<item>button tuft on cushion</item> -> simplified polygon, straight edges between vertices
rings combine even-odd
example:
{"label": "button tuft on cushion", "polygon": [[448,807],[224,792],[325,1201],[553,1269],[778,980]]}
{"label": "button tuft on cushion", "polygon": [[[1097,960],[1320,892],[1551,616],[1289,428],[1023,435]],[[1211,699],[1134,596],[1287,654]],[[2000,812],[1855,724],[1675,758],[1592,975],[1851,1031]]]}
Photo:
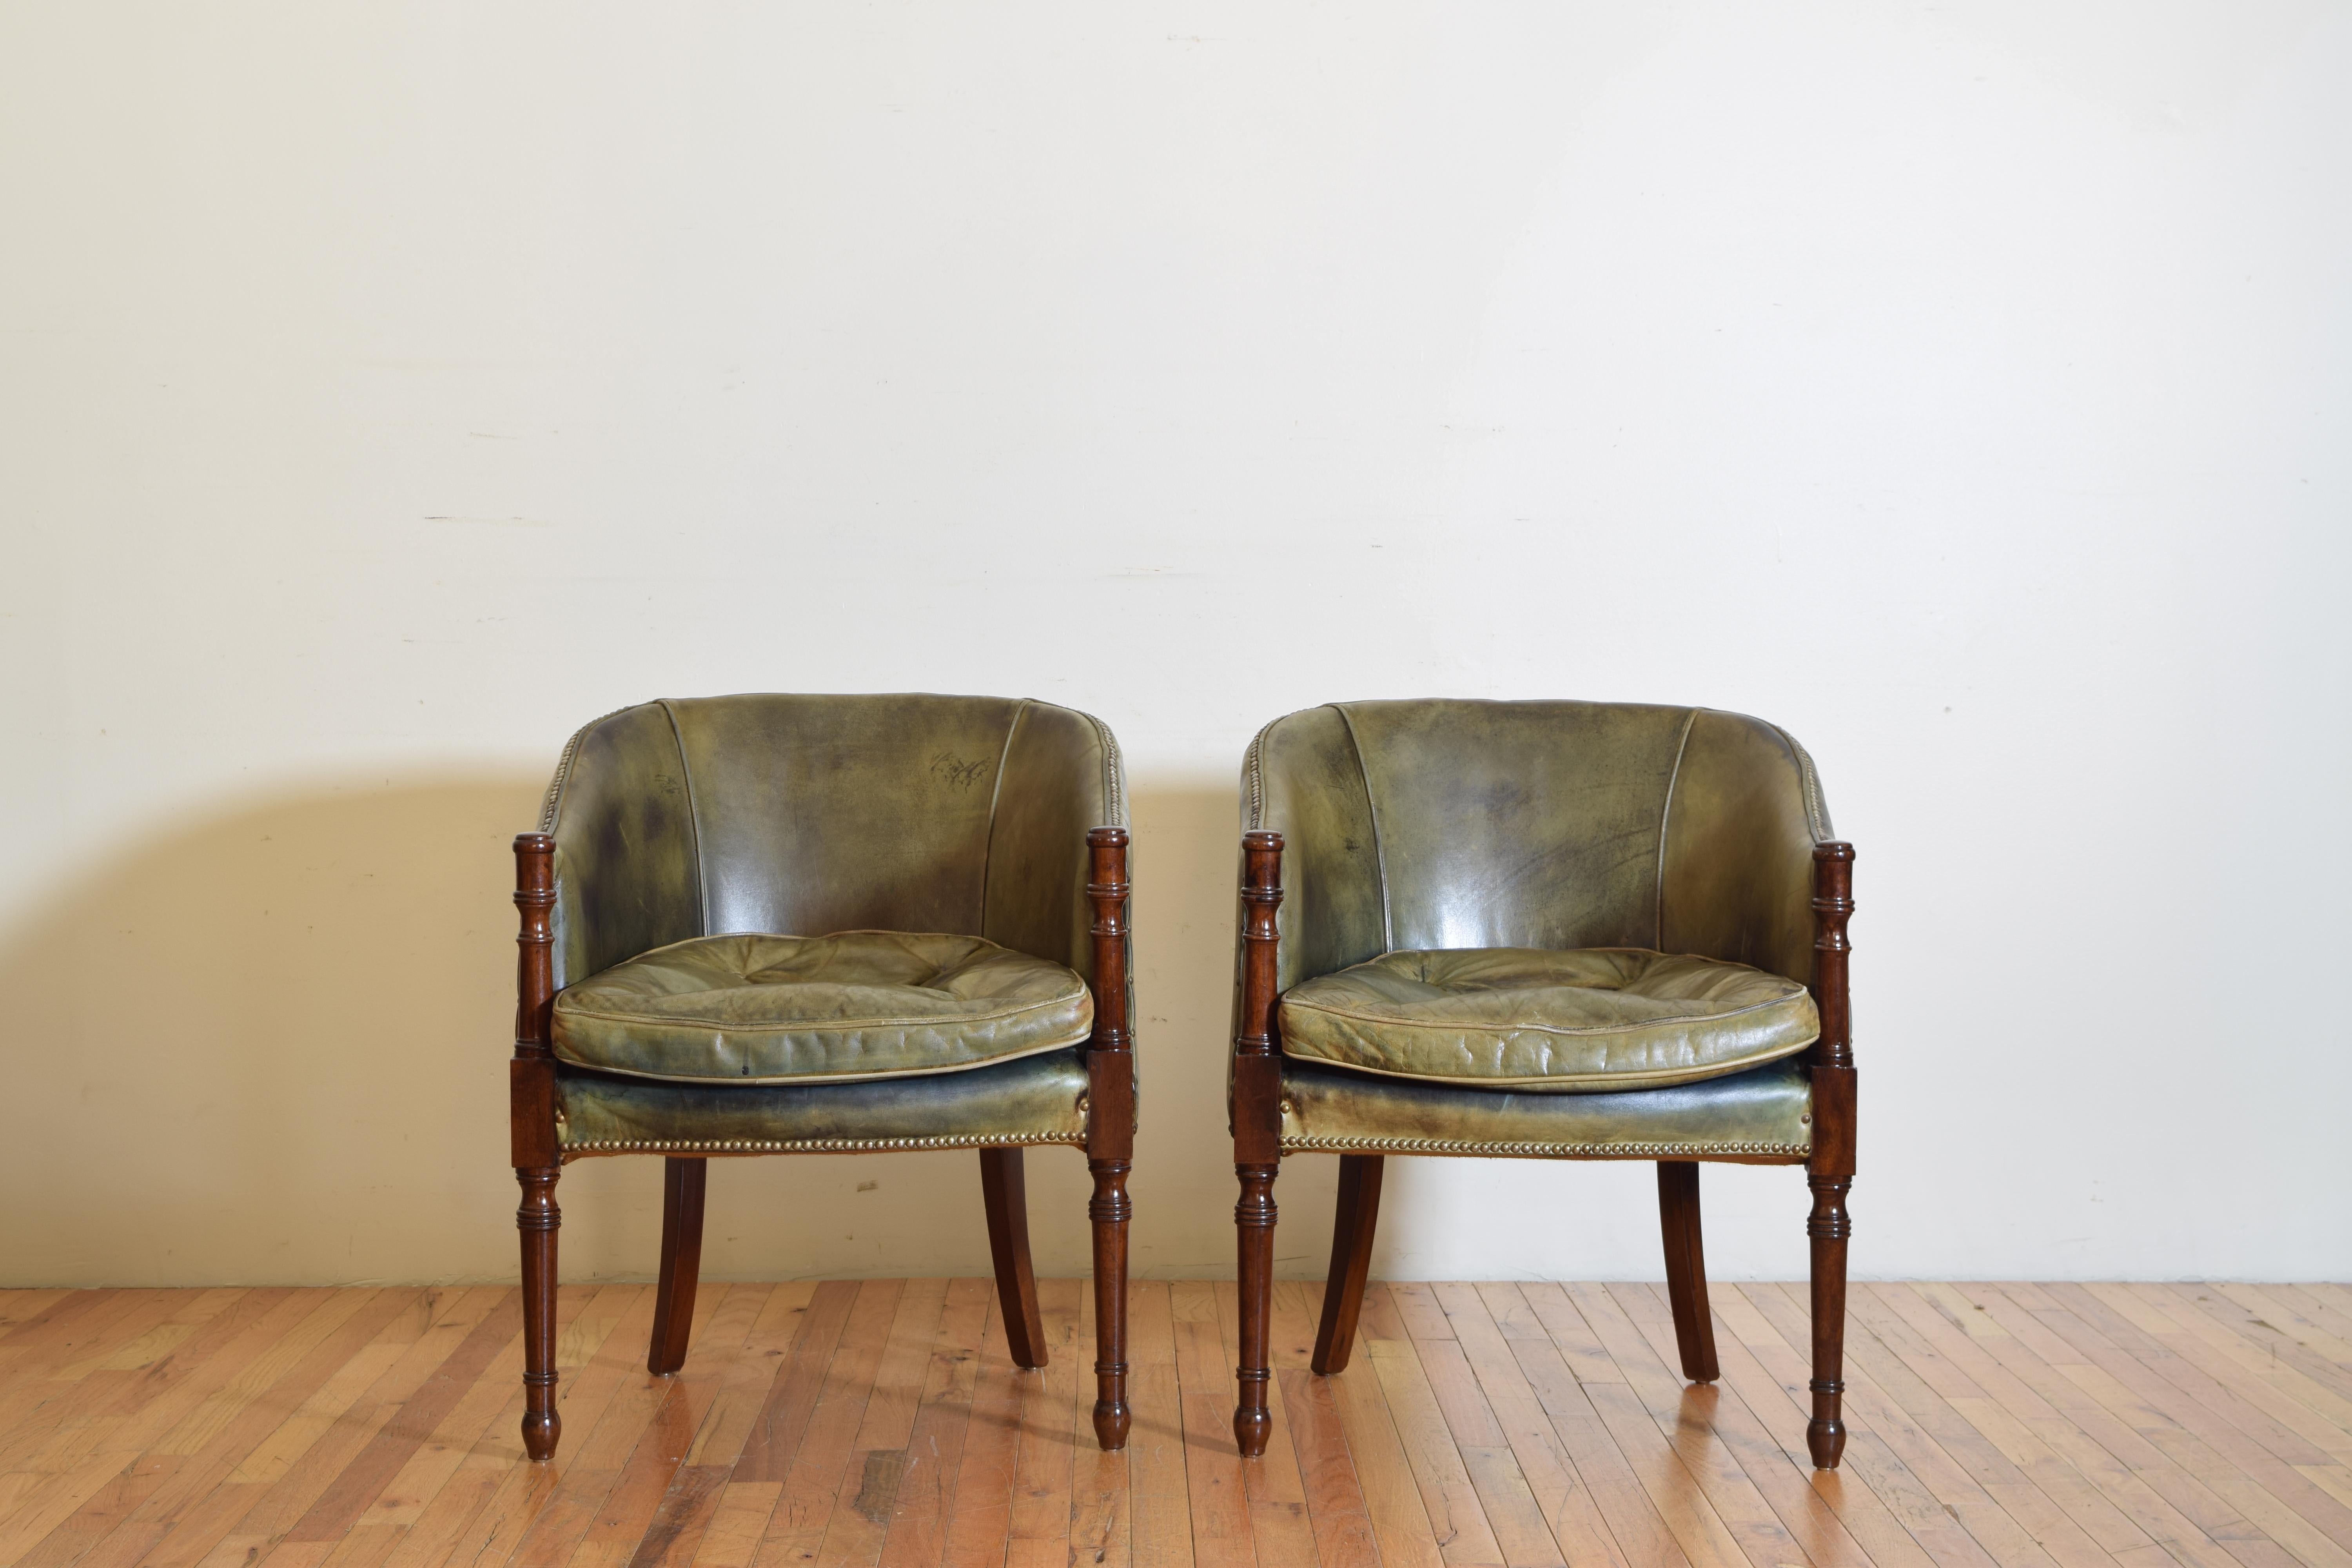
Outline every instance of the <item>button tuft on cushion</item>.
{"label": "button tuft on cushion", "polygon": [[849,931],[819,937],[742,934],[689,939],[643,953],[568,987],[554,1001],[551,1037],[555,1056],[583,1067],[661,1079],[745,1083],[840,1082],[969,1068],[1077,1044],[1088,1037],[1094,1018],[1091,996],[1080,976],[1065,966],[971,936]]}
{"label": "button tuft on cushion", "polygon": [[1545,1092],[1601,1092],[1687,1083],[1739,1071],[1801,1051],[1819,1037],[1819,1019],[1810,992],[1796,982],[1745,965],[1626,948],[1561,950],[1498,948],[1395,952],[1295,986],[1279,1004],[1284,1053],[1371,1072],[1471,1086]]}

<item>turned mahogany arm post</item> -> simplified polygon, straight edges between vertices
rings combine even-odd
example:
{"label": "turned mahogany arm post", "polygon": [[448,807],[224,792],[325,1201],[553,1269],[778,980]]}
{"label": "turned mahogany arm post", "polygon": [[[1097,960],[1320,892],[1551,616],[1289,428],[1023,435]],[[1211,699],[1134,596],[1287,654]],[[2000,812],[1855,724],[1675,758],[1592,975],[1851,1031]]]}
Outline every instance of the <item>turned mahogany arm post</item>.
{"label": "turned mahogany arm post", "polygon": [[561,1169],[555,1124],[555,1087],[550,1026],[554,993],[551,913],[554,903],[552,836],[529,832],[514,839],[518,883],[513,898],[519,910],[518,1003],[513,1056],[510,1065],[510,1138],[512,1163],[522,1194],[517,1219],[520,1241],[527,1407],[521,1422],[526,1451],[534,1461],[551,1458],[562,1426],[555,1405],[556,1243],[561,1216],[553,1194]]}
{"label": "turned mahogany arm post", "polygon": [[1129,1011],[1127,906],[1130,889],[1128,874],[1129,832],[1120,827],[1097,827],[1087,834],[1091,874],[1086,889],[1094,914],[1091,929],[1096,1022],[1087,1046],[1088,1091],[1087,1151],[1095,1191],[1088,1208],[1094,1238],[1097,1394],[1092,1420],[1102,1450],[1123,1448],[1130,1425],[1125,1352],[1127,1320],[1129,1226],[1132,1207],[1126,1187],[1131,1167],[1135,1121],[1134,1061]]}
{"label": "turned mahogany arm post", "polygon": [[1244,836],[1244,855],[1242,997],[1233,1066],[1231,1110],[1235,1166],[1242,1191],[1236,1207],[1240,1357],[1239,1396],[1233,1425],[1238,1448],[1244,1457],[1263,1456],[1270,1435],[1269,1366],[1271,1277],[1276,1211],[1273,1190],[1280,1161],[1280,1063],[1276,1052],[1277,926],[1284,838],[1277,832],[1255,831]]}
{"label": "turned mahogany arm post", "polygon": [[1808,1427],[1808,1447],[1817,1468],[1835,1468],[1847,1436],[1842,1420],[1843,1358],[1848,1247],[1853,1226],[1844,1204],[1855,1168],[1857,1079],[1852,1048],[1848,975],[1853,847],[1835,840],[1817,845],[1813,851],[1815,929],[1813,992],[1822,1030],[1811,1054],[1813,1137],[1807,1179],[1814,1199],[1807,1227],[1811,1254],[1812,1416]]}

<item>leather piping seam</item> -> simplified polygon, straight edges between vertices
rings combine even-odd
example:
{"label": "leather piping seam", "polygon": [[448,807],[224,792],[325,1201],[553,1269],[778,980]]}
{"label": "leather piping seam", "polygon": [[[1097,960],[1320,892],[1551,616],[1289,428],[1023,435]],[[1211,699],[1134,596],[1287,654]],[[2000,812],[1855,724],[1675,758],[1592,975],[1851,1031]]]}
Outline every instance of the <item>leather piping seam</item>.
{"label": "leather piping seam", "polygon": [[681,783],[686,794],[689,827],[694,845],[694,858],[697,879],[698,911],[700,934],[708,934],[709,928],[708,881],[700,839],[698,806],[677,714],[670,700],[663,699],[660,703],[669,722],[680,765]]}
{"label": "leather piping seam", "polygon": [[1833,834],[1815,767],[1808,752],[1787,731],[1777,725],[1769,725],[1789,749],[1799,767],[1801,795],[1808,819],[1809,829],[1817,844],[1832,841]]}
{"label": "leather piping seam", "polygon": [[1382,943],[1385,952],[1395,949],[1388,879],[1386,874],[1384,848],[1377,805],[1373,798],[1364,755],[1350,716],[1343,705],[1331,704],[1341,718],[1359,766],[1360,778],[1365,789],[1368,813],[1370,822],[1383,919]]}
{"label": "leather piping seam", "polygon": [[[1012,1005],[991,1013],[950,1016],[944,1019],[937,1016],[891,1016],[719,1025],[712,1032],[721,1035],[768,1035],[782,1033],[834,1034],[880,1028],[918,1028],[943,1023],[966,1024],[992,1023],[1067,1005],[1090,996],[1083,988],[1076,994]],[[711,1026],[667,1015],[650,1015],[575,1005],[566,1011],[566,1016],[604,1022],[679,1027],[697,1033]]]}
{"label": "leather piping seam", "polygon": [[560,755],[557,767],[543,798],[542,808],[538,832],[549,833],[553,831],[569,773],[586,735],[605,722],[629,710],[628,706],[607,713],[583,726],[572,735]]}
{"label": "leather piping seam", "polygon": [[1282,721],[1275,720],[1265,724],[1253,739],[1245,753],[1244,777],[1247,815],[1246,830],[1255,831],[1263,829],[1263,748],[1271,730]]}
{"label": "leather piping seam", "polygon": [[559,1152],[566,1161],[584,1156],[641,1152],[713,1154],[749,1154],[813,1152],[860,1152],[1058,1144],[1083,1147],[1087,1138],[1083,1131],[999,1134],[955,1134],[898,1138],[774,1140],[590,1140],[559,1146]]}
{"label": "leather piping seam", "polygon": [[1105,724],[1094,715],[1072,710],[1087,721],[1096,733],[1104,759],[1104,780],[1107,808],[1110,820],[1097,826],[1129,826],[1123,795],[1123,771],[1120,754],[1115,737]]}
{"label": "leather piping seam", "polygon": [[1328,1136],[1285,1133],[1279,1145],[1286,1152],[1379,1152],[1519,1156],[1664,1158],[1721,1155],[1769,1156],[1794,1159],[1810,1158],[1811,1146],[1772,1142],[1721,1142],[1559,1143],[1538,1141],[1487,1142],[1463,1140],[1427,1140],[1400,1137]]}
{"label": "leather piping seam", "polygon": [[1687,713],[1665,790],[1658,832],[1656,866],[1654,879],[1654,947],[1663,952],[1664,945],[1663,925],[1667,845],[1673,802],[1688,742],[1700,710],[1695,707]]}
{"label": "leather piping seam", "polygon": [[1016,708],[1000,750],[999,766],[992,793],[984,846],[979,904],[980,934],[986,939],[989,910],[988,893],[993,861],[993,838],[1004,776],[1009,768],[1009,759],[1023,720],[1032,704],[1032,700],[1023,699]]}

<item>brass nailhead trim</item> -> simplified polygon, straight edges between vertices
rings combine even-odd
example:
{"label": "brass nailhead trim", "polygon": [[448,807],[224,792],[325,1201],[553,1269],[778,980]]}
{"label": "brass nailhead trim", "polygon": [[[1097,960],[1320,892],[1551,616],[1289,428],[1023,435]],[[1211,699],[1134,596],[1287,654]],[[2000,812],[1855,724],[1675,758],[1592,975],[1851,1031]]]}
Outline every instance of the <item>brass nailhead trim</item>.
{"label": "brass nailhead trim", "polygon": [[819,1139],[787,1141],[747,1140],[597,1140],[562,1145],[559,1152],[563,1157],[641,1152],[727,1154],[879,1152],[1055,1144],[1085,1146],[1084,1134],[1045,1132],[1000,1135],[945,1135],[878,1139]]}
{"label": "brass nailhead trim", "polygon": [[1537,1142],[1489,1142],[1388,1138],[1284,1135],[1279,1145],[1286,1152],[1384,1152],[1481,1155],[1618,1156],[1639,1158],[1668,1158],[1705,1154],[1810,1157],[1811,1146],[1765,1142],[1696,1143],[1565,1143]]}

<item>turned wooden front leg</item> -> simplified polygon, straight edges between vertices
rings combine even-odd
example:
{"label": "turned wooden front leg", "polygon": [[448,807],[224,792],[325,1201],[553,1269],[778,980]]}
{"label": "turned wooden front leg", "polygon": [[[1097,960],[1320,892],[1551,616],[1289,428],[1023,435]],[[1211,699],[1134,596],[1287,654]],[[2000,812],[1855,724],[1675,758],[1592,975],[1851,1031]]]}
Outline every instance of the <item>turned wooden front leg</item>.
{"label": "turned wooden front leg", "polygon": [[1851,1044],[1847,922],[1854,908],[1851,893],[1853,846],[1833,841],[1816,846],[1813,908],[1816,925],[1814,992],[1822,1026],[1811,1066],[1814,1137],[1807,1174],[1813,1202],[1807,1224],[1810,1249],[1813,1413],[1807,1433],[1810,1456],[1820,1468],[1836,1468],[1847,1436],[1842,1418],[1843,1368],[1849,1242],[1853,1228],[1845,1204],[1855,1166],[1857,1080]]}
{"label": "turned wooden front leg", "polygon": [[1256,831],[1244,836],[1243,996],[1233,1069],[1231,1115],[1240,1196],[1236,1208],[1240,1360],[1234,1429],[1239,1452],[1245,1458],[1263,1456],[1270,1435],[1270,1329],[1274,1235],[1276,1216],[1273,1190],[1280,1162],[1280,1063],[1276,1054],[1276,910],[1280,901],[1281,835]]}
{"label": "turned wooden front leg", "polygon": [[1131,1167],[1135,1118],[1133,1050],[1128,1014],[1128,831],[1104,826],[1088,833],[1096,1017],[1087,1054],[1089,1076],[1088,1155],[1095,1190],[1087,1208],[1093,1234],[1097,1394],[1092,1418],[1100,1448],[1108,1452],[1125,1447],[1132,1418],[1127,1397],[1126,1335],[1128,1313],[1129,1236],[1132,1207],[1126,1187]]}
{"label": "turned wooden front leg", "polygon": [[522,1196],[517,1215],[520,1244],[526,1404],[521,1427],[526,1452],[532,1461],[545,1461],[552,1458],[560,1437],[561,1421],[556,1406],[557,1241],[562,1215],[553,1196],[561,1168],[517,1169]]}
{"label": "turned wooden front leg", "polygon": [[553,1196],[561,1168],[555,1121],[556,1087],[549,1029],[554,988],[552,961],[553,838],[546,834],[520,835],[514,842],[518,878],[514,901],[520,912],[517,1017],[510,1072],[510,1157],[522,1194],[518,1215],[524,1331],[526,1404],[521,1427],[526,1452],[535,1462],[551,1458],[562,1427],[556,1406],[556,1322],[557,1237],[562,1216]]}
{"label": "turned wooden front leg", "polygon": [[1133,1206],[1125,1188],[1130,1167],[1128,1162],[1089,1161],[1096,1189],[1087,1207],[1093,1234],[1097,1394],[1091,1417],[1100,1449],[1112,1452],[1125,1447],[1132,1415],[1127,1397],[1128,1362],[1124,1359],[1127,1321],[1129,1229]]}
{"label": "turned wooden front leg", "polygon": [[1233,1426],[1239,1452],[1247,1458],[1264,1455],[1270,1436],[1270,1327],[1274,1237],[1277,1215],[1273,1192],[1279,1163],[1236,1165],[1242,1191],[1236,1208],[1240,1363],[1237,1372],[1238,1397]]}
{"label": "turned wooden front leg", "polygon": [[1846,1434],[1842,1418],[1843,1360],[1848,1240],[1853,1229],[1843,1204],[1851,1178],[1809,1173],[1814,1203],[1806,1226],[1811,1246],[1811,1300],[1812,1351],[1812,1415],[1807,1429],[1808,1447],[1816,1468],[1834,1470],[1840,1462]]}

